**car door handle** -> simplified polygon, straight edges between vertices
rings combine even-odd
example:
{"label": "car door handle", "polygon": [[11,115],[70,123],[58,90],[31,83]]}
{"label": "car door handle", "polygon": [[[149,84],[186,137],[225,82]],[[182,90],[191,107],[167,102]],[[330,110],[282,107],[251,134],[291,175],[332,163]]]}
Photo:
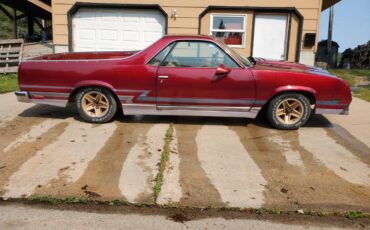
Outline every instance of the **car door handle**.
{"label": "car door handle", "polygon": [[158,76],[159,79],[168,79],[170,77],[168,76]]}

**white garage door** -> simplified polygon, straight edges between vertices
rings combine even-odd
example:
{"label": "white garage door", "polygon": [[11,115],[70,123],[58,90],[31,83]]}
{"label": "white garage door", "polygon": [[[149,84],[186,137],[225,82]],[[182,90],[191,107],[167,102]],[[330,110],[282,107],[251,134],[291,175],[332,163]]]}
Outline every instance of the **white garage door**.
{"label": "white garage door", "polygon": [[140,50],[145,48],[161,37],[165,34],[165,17],[157,10],[120,9],[81,8],[73,17],[73,51],[121,51]]}
{"label": "white garage door", "polygon": [[254,36],[253,47],[253,57],[259,57],[269,59],[281,60],[285,60],[286,58],[287,19],[287,16],[283,15],[256,15],[255,22]]}

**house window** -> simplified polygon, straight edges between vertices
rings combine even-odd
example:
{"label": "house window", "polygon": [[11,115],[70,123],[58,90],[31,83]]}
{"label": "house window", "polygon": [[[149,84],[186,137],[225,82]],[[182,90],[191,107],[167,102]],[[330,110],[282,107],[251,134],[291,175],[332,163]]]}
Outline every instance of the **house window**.
{"label": "house window", "polygon": [[240,47],[244,48],[245,44],[245,35],[246,31],[245,20],[246,19],[245,15],[211,15],[211,22],[210,35],[214,36],[222,41],[226,44],[232,47]]}

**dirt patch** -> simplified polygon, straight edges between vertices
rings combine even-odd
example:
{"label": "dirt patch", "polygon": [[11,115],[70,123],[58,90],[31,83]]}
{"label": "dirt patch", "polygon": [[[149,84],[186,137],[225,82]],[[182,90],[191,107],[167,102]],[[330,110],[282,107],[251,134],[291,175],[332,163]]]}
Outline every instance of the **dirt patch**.
{"label": "dirt patch", "polygon": [[175,124],[174,127],[176,131],[178,139],[178,148],[180,159],[180,183],[183,196],[180,201],[181,206],[206,207],[212,206],[213,207],[221,207],[225,206],[218,191],[211,183],[200,163],[197,154],[197,146],[195,138],[201,126],[192,124],[182,125]]}
{"label": "dirt patch", "polygon": [[334,139],[339,145],[341,145],[347,149],[352,153],[358,157],[365,163],[367,163],[370,168],[370,149],[367,145],[360,141],[356,138],[350,133],[338,124],[333,124],[333,126],[334,127],[325,129],[327,133],[327,135]]}
{"label": "dirt patch", "polygon": [[50,195],[58,197],[75,196],[85,198],[91,198],[105,200],[124,199],[124,198],[119,187],[119,181],[122,168],[128,153],[133,146],[137,142],[137,138],[143,133],[146,133],[150,126],[151,125],[141,125],[137,127],[139,125],[119,122],[115,122],[117,127],[112,135],[105,144],[103,148],[98,152],[94,159],[90,161],[87,168],[79,179],[74,183],[68,183],[61,172],[58,178],[51,181],[48,186],[41,187],[35,190],[35,194],[40,195]]}
{"label": "dirt patch", "polygon": [[175,213],[169,216],[168,219],[173,220],[173,221],[182,223],[186,222],[190,220],[189,217],[187,217],[185,213],[181,212],[179,213]]}
{"label": "dirt patch", "polygon": [[[301,152],[302,158],[307,170],[305,176],[302,178],[296,178],[290,182],[292,183],[296,183],[297,194],[299,194],[298,198],[302,206],[310,209],[344,211],[353,209],[356,210],[370,211],[370,191],[368,187],[363,186],[350,183],[337,175],[331,170],[316,158],[313,154],[302,147],[297,138],[293,138],[293,145],[297,151]],[[306,193],[301,188],[299,192],[299,185],[303,188],[311,187],[312,192]],[[333,151],[330,148],[322,149],[322,154],[326,154],[327,151]],[[313,146],[316,143],[312,143]]]}
{"label": "dirt patch", "polygon": [[[116,127],[113,123],[103,125],[96,128],[91,128],[91,124],[71,121],[64,131],[55,142],[51,143],[36,153],[35,155],[22,165],[19,170],[11,175],[7,188],[9,190],[5,195],[8,197],[19,197],[25,194],[28,196],[32,195],[35,188],[39,185],[43,186],[48,185],[50,181],[56,178],[61,174],[67,178],[69,182],[76,182],[83,174],[88,165],[88,162],[94,158],[99,150],[104,146],[106,142],[112,135]],[[69,166],[68,170],[60,170],[65,168]]]}
{"label": "dirt patch", "polygon": [[[0,161],[0,165],[7,166],[1,170],[0,177],[0,188],[3,188],[6,184],[10,176],[20,168],[20,166],[37,153],[37,152],[56,140],[64,131],[67,126],[68,126],[68,122],[63,122],[49,129],[49,130],[34,141],[22,144],[11,150],[5,153],[1,153]],[[4,190],[0,191],[0,195],[4,194]],[[42,119],[37,119],[36,119],[38,123]],[[27,124],[34,123],[34,122],[31,121]],[[32,119],[25,119],[28,120],[34,120]],[[26,118],[22,118],[22,120]]]}
{"label": "dirt patch", "polygon": [[[252,124],[247,127],[235,126],[230,128],[237,133],[242,143],[248,151],[250,155],[261,170],[263,176],[268,183],[264,192],[265,202],[264,207],[288,209],[289,210],[294,210],[298,208],[296,201],[292,198],[289,191],[290,189],[285,182],[287,178],[290,174],[297,175],[302,175],[300,169],[288,163],[282,152],[285,149],[281,149],[273,142],[269,141],[269,138],[272,134],[270,129],[256,126]],[[287,190],[287,192],[280,192],[284,187],[283,191]]]}
{"label": "dirt patch", "polygon": [[[239,127],[233,127],[240,137],[244,145],[261,169],[264,176],[268,181],[267,190],[265,194],[266,200],[265,207],[287,210],[307,209],[320,210],[328,210],[343,211],[351,209],[364,210],[370,210],[370,191],[368,187],[352,184],[339,177],[321,163],[309,152],[300,145],[297,132],[274,131],[270,134],[271,130],[251,125],[247,128]],[[289,142],[293,150],[298,152],[303,162],[304,168],[299,168],[288,164],[282,154],[283,148],[275,143],[272,143],[266,138],[270,135],[278,135],[283,139]],[[331,149],[323,149],[323,154]]]}
{"label": "dirt patch", "polygon": [[[45,119],[39,118],[30,118],[18,117],[13,120],[5,123],[2,126],[0,130],[0,150],[1,151],[5,148],[16,139],[23,134],[29,132],[31,127],[38,124],[42,123]],[[0,156],[1,156],[1,152],[0,152]]]}

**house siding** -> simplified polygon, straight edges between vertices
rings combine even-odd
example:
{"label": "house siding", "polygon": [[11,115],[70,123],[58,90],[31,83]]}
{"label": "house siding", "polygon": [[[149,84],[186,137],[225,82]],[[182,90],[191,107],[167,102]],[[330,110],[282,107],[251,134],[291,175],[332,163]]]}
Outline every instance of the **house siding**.
{"label": "house siding", "polygon": [[[68,46],[68,20],[67,13],[76,2],[100,3],[109,4],[158,4],[168,15],[168,34],[198,34],[199,16],[208,6],[232,6],[255,7],[294,7],[304,16],[302,40],[303,45],[304,33],[318,33],[321,12],[322,0],[282,0],[278,1],[274,0],[232,0],[228,1],[222,0],[190,0],[184,1],[162,0],[155,1],[143,0],[140,1],[134,0],[57,0],[52,0],[53,29],[54,45]],[[293,34],[298,32],[298,18],[292,16],[292,23],[289,46],[288,60],[293,60],[296,50],[297,35]],[[251,35],[253,24],[253,10],[247,13],[247,33],[246,48],[237,51],[247,55],[251,53]],[[202,19],[201,33],[209,34],[209,30],[208,13]],[[316,46],[308,50],[301,47],[302,51],[311,52],[316,52],[317,41],[316,37]],[[170,17],[174,8],[178,14],[176,20]]]}

